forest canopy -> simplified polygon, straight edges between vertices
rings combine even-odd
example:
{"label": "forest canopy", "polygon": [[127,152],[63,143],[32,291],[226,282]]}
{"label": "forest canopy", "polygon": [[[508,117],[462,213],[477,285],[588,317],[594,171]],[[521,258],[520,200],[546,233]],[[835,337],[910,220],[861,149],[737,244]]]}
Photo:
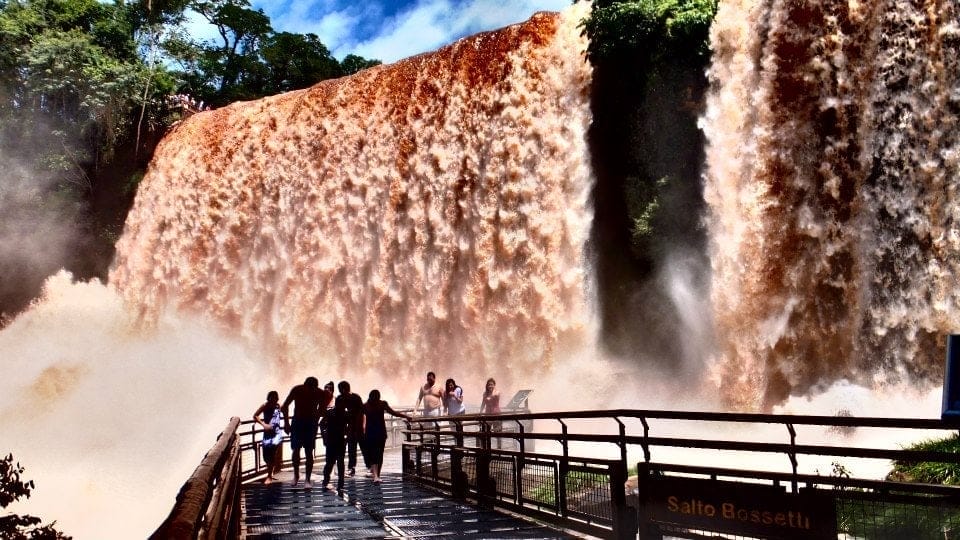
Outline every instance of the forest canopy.
{"label": "forest canopy", "polygon": [[[148,0],[135,2],[87,0],[0,0],[0,155],[7,173],[0,187],[0,240],[0,266],[0,324],[25,306],[37,294],[44,278],[64,267],[80,278],[104,277],[135,190],[158,141],[174,122],[197,110],[307,87],[323,80],[347,75],[381,63],[352,54],[338,61],[316,35],[275,31],[263,11],[252,9],[248,0]],[[187,24],[189,15],[197,14],[216,28],[217,40],[198,40],[189,34]]]}

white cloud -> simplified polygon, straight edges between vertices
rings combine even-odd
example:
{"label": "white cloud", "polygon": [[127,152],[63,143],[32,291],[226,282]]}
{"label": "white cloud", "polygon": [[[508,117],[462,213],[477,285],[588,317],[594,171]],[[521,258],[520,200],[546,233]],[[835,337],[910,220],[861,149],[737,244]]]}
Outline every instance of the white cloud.
{"label": "white cloud", "polygon": [[348,53],[348,46],[356,54],[369,58],[378,58],[388,63],[420,53],[437,49],[462,37],[484,31],[495,29],[526,20],[536,11],[559,11],[570,5],[570,0],[468,0],[455,5],[447,0],[424,0],[390,20],[384,22],[383,31],[375,37],[352,44],[346,43],[336,53]]}
{"label": "white cloud", "polygon": [[383,8],[380,2],[348,2],[329,0],[293,0],[281,3],[262,0],[254,3],[254,8],[262,8],[270,17],[275,31],[317,34],[338,59],[350,54],[379,59],[387,63],[442,47],[462,37],[524,21],[537,11],[559,11],[570,5],[572,0],[422,0],[400,9],[394,17],[382,18]]}

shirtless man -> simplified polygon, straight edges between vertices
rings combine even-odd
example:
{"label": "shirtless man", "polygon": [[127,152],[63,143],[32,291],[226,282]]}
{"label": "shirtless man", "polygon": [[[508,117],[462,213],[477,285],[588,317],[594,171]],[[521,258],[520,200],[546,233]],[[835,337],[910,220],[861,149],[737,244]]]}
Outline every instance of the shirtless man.
{"label": "shirtless man", "polygon": [[441,409],[443,393],[443,389],[436,384],[436,375],[432,372],[427,372],[427,381],[420,389],[414,410],[417,410],[420,406],[421,400],[423,403],[422,416],[441,416]]}
{"label": "shirtless man", "polygon": [[[293,480],[295,486],[299,481],[299,473],[300,451],[302,447],[305,452],[305,480],[304,487],[308,489],[312,488],[311,478],[314,461],[314,451],[319,421],[333,397],[332,393],[320,389],[318,380],[314,377],[308,377],[303,384],[293,387],[281,406],[286,432],[290,433],[290,437],[294,475]],[[292,430],[290,423],[289,405],[294,404]]]}

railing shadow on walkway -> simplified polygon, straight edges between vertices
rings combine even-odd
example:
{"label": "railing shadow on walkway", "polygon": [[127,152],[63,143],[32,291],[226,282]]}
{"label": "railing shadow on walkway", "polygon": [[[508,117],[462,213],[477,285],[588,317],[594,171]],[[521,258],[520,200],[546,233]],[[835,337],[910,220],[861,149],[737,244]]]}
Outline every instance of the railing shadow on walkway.
{"label": "railing shadow on walkway", "polygon": [[[693,538],[716,532],[710,519],[688,520],[663,490],[685,489],[689,482],[708,489],[701,499],[708,501],[713,491],[728,493],[732,486],[759,486],[760,491],[746,489],[747,497],[775,500],[780,492],[792,497],[815,492],[829,494],[831,525],[819,536],[803,529],[798,537],[827,537],[852,532],[865,537],[881,537],[899,523],[932,519],[942,531],[960,522],[960,491],[958,487],[900,482],[850,474],[844,467],[829,469],[829,460],[850,459],[889,465],[889,461],[958,464],[960,456],[950,452],[902,450],[893,440],[921,438],[956,431],[956,427],[937,420],[633,410],[478,415],[415,419],[393,425],[391,444],[401,446],[403,478],[455,499],[486,508],[499,508],[565,529],[601,538],[657,538],[664,535]],[[172,513],[153,538],[234,538],[239,528],[240,483],[262,475],[257,448],[259,430],[234,418],[182,490]],[[772,537],[761,527],[756,531],[732,518],[723,532],[750,537]],[[174,523],[193,523],[195,530],[180,537],[170,532]],[[870,437],[871,444],[851,443],[866,431],[890,434]],[[888,519],[891,509],[906,516],[898,521]],[[773,537],[794,538],[774,527]]]}

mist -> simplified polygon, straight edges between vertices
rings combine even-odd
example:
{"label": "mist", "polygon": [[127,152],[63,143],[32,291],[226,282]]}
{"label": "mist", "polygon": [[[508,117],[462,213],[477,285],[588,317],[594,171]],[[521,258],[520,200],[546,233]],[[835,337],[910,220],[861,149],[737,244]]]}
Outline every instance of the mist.
{"label": "mist", "polygon": [[54,189],[59,179],[50,172],[36,171],[16,156],[12,156],[0,146],[0,165],[5,174],[0,186],[0,326],[14,315],[13,310],[25,306],[37,295],[44,280],[68,264],[72,256],[72,249],[82,236],[76,227],[81,207]]}

